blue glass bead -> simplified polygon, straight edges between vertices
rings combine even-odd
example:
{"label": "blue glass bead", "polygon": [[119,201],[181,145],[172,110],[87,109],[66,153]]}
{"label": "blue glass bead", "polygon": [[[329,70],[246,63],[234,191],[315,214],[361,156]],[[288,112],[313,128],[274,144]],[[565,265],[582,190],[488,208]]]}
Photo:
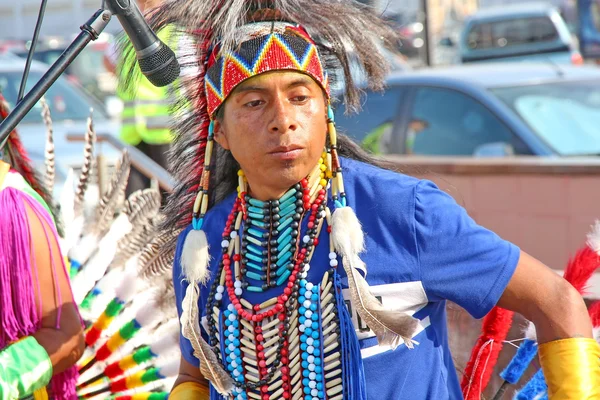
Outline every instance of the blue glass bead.
{"label": "blue glass bead", "polygon": [[310,395],[306,395],[304,398],[304,400],[312,400],[312,395],[308,394]]}
{"label": "blue glass bead", "polygon": [[313,346],[318,348],[319,346],[320,348],[320,341],[318,340],[314,340],[313,342]]}
{"label": "blue glass bead", "polygon": [[255,292],[262,293],[263,291],[262,287],[250,286],[249,286],[245,289],[252,292]]}
{"label": "blue glass bead", "polygon": [[287,262],[286,265],[284,265],[277,269],[276,274],[276,276],[281,276],[287,269]]}
{"label": "blue glass bead", "polygon": [[256,273],[252,271],[247,271],[246,274],[247,277],[251,279],[260,281],[262,280],[262,276],[257,273]]}
{"label": "blue glass bead", "polygon": [[303,360],[307,360],[308,356],[308,355],[307,353],[303,353],[302,352],[301,357]]}
{"label": "blue glass bead", "polygon": [[320,374],[318,373],[322,373],[322,367],[320,366],[316,366],[315,369],[315,373]]}
{"label": "blue glass bead", "polygon": [[281,233],[280,234],[277,240],[278,244],[282,242],[283,242],[286,237],[291,237],[290,235],[292,231],[292,229],[293,228],[289,227],[286,229]]}
{"label": "blue glass bead", "polygon": [[[239,324],[238,320],[234,320],[233,322],[232,320],[232,325],[236,328],[238,328]],[[240,332],[238,331],[237,331],[238,333]]]}
{"label": "blue glass bead", "polygon": [[262,272],[262,265],[258,265],[258,264],[252,262],[248,262],[247,264],[246,262],[246,266],[255,270]]}
{"label": "blue glass bead", "polygon": [[321,373],[317,373],[316,375],[316,379],[314,379],[318,382],[322,382],[323,377]]}
{"label": "blue glass bead", "polygon": [[304,323],[306,319],[306,317],[304,316],[300,316],[299,318],[299,322],[300,324],[304,324]]}
{"label": "blue glass bead", "polygon": [[227,317],[226,315],[225,317],[225,326],[227,327],[231,325],[232,321],[230,321]]}
{"label": "blue glass bead", "polygon": [[264,209],[262,208],[257,207],[253,206],[249,206],[247,210],[248,210],[249,214],[250,213],[264,214]]}
{"label": "blue glass bead", "polygon": [[[236,338],[233,342],[234,346],[238,347],[239,345],[240,347],[240,340]],[[316,344],[315,345],[316,347]]]}
{"label": "blue glass bead", "polygon": [[322,390],[323,386],[322,381],[319,381],[317,384],[316,388],[319,390]]}
{"label": "blue glass bead", "polygon": [[258,238],[261,238],[263,234],[264,233],[260,231],[255,228],[251,227],[248,230],[249,233],[254,236]]}
{"label": "blue glass bead", "polygon": [[318,322],[315,321],[314,323],[313,321],[312,328],[316,330],[317,328],[318,330],[319,326]]}
{"label": "blue glass bead", "polygon": [[319,357],[321,353],[320,354],[320,350],[319,348],[315,348],[315,349],[313,353],[313,354],[315,357]]}
{"label": "blue glass bead", "polygon": [[309,371],[307,370],[303,370],[303,377],[309,377]]}
{"label": "blue glass bead", "polygon": [[314,361],[314,364],[318,366],[321,365],[321,361],[322,362],[320,357],[316,357]]}
{"label": "blue glass bead", "polygon": [[225,317],[228,317],[231,312],[232,311],[226,310],[223,312]]}
{"label": "blue glass bead", "polygon": [[313,312],[317,310],[318,306],[317,304],[313,303],[312,303],[310,307],[311,311],[313,311]]}
{"label": "blue glass bead", "polygon": [[294,188],[292,188],[289,190],[279,199],[280,203],[284,201],[295,194],[297,190]]}
{"label": "blue glass bead", "polygon": [[313,331],[311,335],[312,338],[315,339],[319,339],[320,335],[318,331]]}
{"label": "blue glass bead", "polygon": [[335,208],[342,208],[344,207],[340,201],[339,200],[335,200],[334,203],[335,204]]}
{"label": "blue glass bead", "polygon": [[303,386],[306,387],[309,385],[310,380],[307,378],[303,378],[302,383],[303,381]]}
{"label": "blue glass bead", "polygon": [[[232,360],[230,356],[227,356],[226,359],[227,363],[230,364]],[[226,351],[227,353],[227,348]]]}
{"label": "blue glass bead", "polygon": [[259,256],[255,254],[250,253],[246,253],[246,257],[249,259],[254,261],[258,263],[262,263],[262,257]]}
{"label": "blue glass bead", "polygon": [[248,215],[248,217],[254,220],[261,220],[265,217],[263,216],[265,215],[252,212],[249,212]]}
{"label": "blue glass bead", "polygon": [[307,369],[309,364],[307,361],[302,361],[301,366],[302,364],[302,368]]}
{"label": "blue glass bead", "polygon": [[320,286],[319,285],[315,285],[314,287],[313,285],[312,291],[313,293],[318,295],[320,288]]}
{"label": "blue glass bead", "polygon": [[317,313],[313,313],[311,317],[312,320],[314,321],[318,321],[319,319],[319,314]]}
{"label": "blue glass bead", "polygon": [[250,198],[249,201],[250,205],[257,207],[264,207],[265,205],[266,204],[262,201],[252,198]]}
{"label": "blue glass bead", "polygon": [[303,334],[302,334],[300,338],[300,341],[303,343],[305,343],[307,339],[307,336]]}
{"label": "blue glass bead", "polygon": [[318,392],[318,397],[320,398],[324,398],[324,393],[322,390]]}
{"label": "blue glass bead", "polygon": [[313,333],[313,329],[309,327],[306,327],[304,333],[307,335],[311,335]]}
{"label": "blue glass bead", "polygon": [[238,375],[236,378],[237,381],[239,382],[243,382],[244,378],[243,375]]}
{"label": "blue glass bead", "polygon": [[241,373],[243,373],[243,369],[242,365],[238,365],[237,368],[237,370]]}
{"label": "blue glass bead", "polygon": [[302,343],[300,346],[300,347],[302,351],[306,351],[307,347],[308,347],[306,343]]}
{"label": "blue glass bead", "polygon": [[304,393],[306,394],[310,394],[311,390],[309,387],[305,386],[304,389]]}
{"label": "blue glass bead", "polygon": [[300,315],[304,315],[306,311],[306,308],[302,306],[299,309],[299,313]]}
{"label": "blue glass bead", "polygon": [[239,357],[241,356],[241,352],[239,348],[237,348],[234,350],[234,354]]}
{"label": "blue glass bead", "polygon": [[230,372],[233,372],[234,368],[232,365],[228,365],[227,368]]}
{"label": "blue glass bead", "polygon": [[303,288],[305,287],[307,282],[305,281],[307,280],[304,279],[300,280],[300,287]]}
{"label": "blue glass bead", "polygon": [[288,270],[280,276],[277,280],[277,285],[282,285],[288,278],[291,274],[291,271]]}
{"label": "blue glass bead", "polygon": [[291,251],[287,251],[286,253],[282,254],[280,254],[276,264],[279,267],[286,267],[290,260],[292,255]]}
{"label": "blue glass bead", "polygon": [[332,121],[334,121],[334,114],[331,105],[328,105],[327,108],[327,118]]}
{"label": "blue glass bead", "polygon": [[[265,229],[267,228],[267,224],[265,222],[253,219],[249,219],[250,223],[251,224],[258,227]],[[247,239],[251,238],[249,237],[251,236],[246,236]]]}
{"label": "blue glass bead", "polygon": [[287,215],[293,214],[295,213],[296,207],[295,202],[294,202],[280,211],[279,215],[283,218],[289,216]]}
{"label": "blue glass bead", "polygon": [[[255,254],[259,256],[262,256],[263,249],[259,247],[252,244],[249,244],[247,247],[248,250]],[[261,262],[260,260],[259,262]],[[262,260],[262,257],[261,258]]]}
{"label": "blue glass bead", "polygon": [[[291,249],[291,239],[292,239],[291,235],[287,235],[281,242],[278,242],[277,249],[279,253],[281,253]],[[282,229],[281,225],[278,229]]]}
{"label": "blue glass bead", "polygon": [[231,345],[231,341],[228,339],[226,339],[225,342],[225,346],[229,346],[230,343]]}

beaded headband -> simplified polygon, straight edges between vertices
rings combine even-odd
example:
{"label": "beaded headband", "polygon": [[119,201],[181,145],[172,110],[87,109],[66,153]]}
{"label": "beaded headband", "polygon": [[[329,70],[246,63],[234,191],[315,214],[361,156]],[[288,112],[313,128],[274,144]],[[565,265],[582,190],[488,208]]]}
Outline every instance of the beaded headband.
{"label": "beaded headband", "polygon": [[[208,113],[211,118],[235,87],[244,81],[250,78],[266,72],[280,70],[292,70],[306,74],[313,78],[323,89],[329,98],[329,87],[327,75],[321,61],[316,45],[305,30],[301,27],[284,23],[258,23],[249,25],[251,30],[245,33],[249,40],[244,41],[233,51],[226,54],[219,54],[219,47],[214,49],[209,59],[205,83]],[[248,29],[246,26],[240,29]],[[266,33],[265,28],[269,29]]]}

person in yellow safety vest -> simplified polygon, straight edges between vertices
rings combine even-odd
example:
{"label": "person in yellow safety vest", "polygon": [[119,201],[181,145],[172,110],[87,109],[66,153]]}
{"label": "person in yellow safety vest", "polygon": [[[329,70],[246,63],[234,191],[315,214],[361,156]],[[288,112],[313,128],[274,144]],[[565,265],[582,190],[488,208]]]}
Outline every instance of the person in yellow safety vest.
{"label": "person in yellow safety vest", "polygon": [[[167,154],[173,137],[169,128],[170,122],[169,87],[156,87],[142,76],[136,86],[135,91],[117,89],[117,94],[124,104],[121,124],[120,139],[141,151],[165,169],[168,169]],[[127,196],[133,192],[150,186],[150,179],[133,167],[130,174],[126,192]],[[124,61],[117,58],[121,55],[115,57],[105,57],[105,65],[117,75],[128,73],[129,68],[118,68]],[[158,37],[172,49],[176,51],[172,33],[174,29],[166,28],[156,33]],[[161,1],[138,0],[137,4],[142,12],[159,5]]]}

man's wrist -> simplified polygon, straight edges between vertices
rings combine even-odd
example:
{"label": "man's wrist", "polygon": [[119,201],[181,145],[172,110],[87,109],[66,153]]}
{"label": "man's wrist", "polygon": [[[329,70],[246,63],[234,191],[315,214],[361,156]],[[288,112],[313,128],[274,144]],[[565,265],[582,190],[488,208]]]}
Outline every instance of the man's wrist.
{"label": "man's wrist", "polygon": [[570,399],[587,400],[600,399],[600,347],[594,339],[588,338],[570,338],[552,341],[539,345],[539,357],[548,387],[548,392],[550,400],[565,400]]}

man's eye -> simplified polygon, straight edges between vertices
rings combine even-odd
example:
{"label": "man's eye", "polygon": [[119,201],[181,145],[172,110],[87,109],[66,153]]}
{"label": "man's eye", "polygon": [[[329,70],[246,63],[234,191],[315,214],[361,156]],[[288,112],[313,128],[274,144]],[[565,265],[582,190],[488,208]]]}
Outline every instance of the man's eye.
{"label": "man's eye", "polygon": [[248,102],[244,105],[251,108],[256,107],[262,104],[262,100],[256,100]]}
{"label": "man's eye", "polygon": [[294,100],[299,102],[303,102],[307,100],[308,100],[308,96],[300,95],[302,96],[298,96],[294,97]]}

